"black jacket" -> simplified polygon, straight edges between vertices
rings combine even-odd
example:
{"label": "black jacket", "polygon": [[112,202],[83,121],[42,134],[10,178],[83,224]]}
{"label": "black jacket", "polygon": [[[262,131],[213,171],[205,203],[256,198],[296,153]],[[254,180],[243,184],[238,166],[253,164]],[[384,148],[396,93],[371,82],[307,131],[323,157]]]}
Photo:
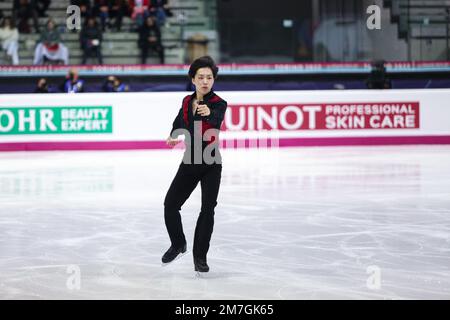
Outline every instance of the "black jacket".
{"label": "black jacket", "polygon": [[[192,103],[197,94],[195,92],[191,95],[186,96],[183,100],[182,106],[173,122],[172,129],[169,135],[173,138],[177,138],[178,136],[177,132],[173,132],[177,129],[186,129],[189,133],[189,137],[185,138],[186,150],[183,161],[189,161],[189,163],[194,163],[194,152],[204,152],[206,147],[209,146],[213,151],[209,153],[221,163],[221,157],[218,149],[219,145],[218,135],[223,121],[227,106],[227,102],[221,98],[212,91],[210,91],[203,99],[204,102],[210,110],[210,116],[201,116],[192,112]],[[215,129],[216,134],[209,136],[204,133],[212,132],[207,129]],[[195,141],[202,141],[202,143],[194,143],[194,138],[201,139]]]}
{"label": "black jacket", "polygon": [[89,49],[91,46],[90,42],[95,39],[99,40],[100,43],[99,48],[103,39],[102,32],[100,29],[97,25],[93,27],[89,27],[87,26],[88,25],[84,26],[80,34],[80,41],[82,49]]}
{"label": "black jacket", "polygon": [[161,45],[161,33],[159,28],[155,23],[153,26],[149,26],[144,24],[139,30],[139,39],[138,41],[139,47],[149,46],[150,44],[148,40],[149,37],[154,37],[156,38],[156,42],[151,45]]}

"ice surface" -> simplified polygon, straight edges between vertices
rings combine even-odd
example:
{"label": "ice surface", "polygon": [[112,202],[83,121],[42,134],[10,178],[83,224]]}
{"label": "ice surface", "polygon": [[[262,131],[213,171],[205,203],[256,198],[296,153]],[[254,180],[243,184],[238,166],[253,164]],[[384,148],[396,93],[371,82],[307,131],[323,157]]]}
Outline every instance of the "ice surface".
{"label": "ice surface", "polygon": [[450,146],[392,146],[387,147],[353,147],[291,148],[275,150],[225,150],[222,181],[208,262],[212,270],[200,278],[195,275],[191,253],[194,228],[200,205],[200,189],[195,191],[182,210],[183,221],[188,243],[188,254],[164,268],[159,260],[169,244],[163,218],[163,199],[182,157],[182,151],[25,152],[0,154],[0,299],[450,299]]}

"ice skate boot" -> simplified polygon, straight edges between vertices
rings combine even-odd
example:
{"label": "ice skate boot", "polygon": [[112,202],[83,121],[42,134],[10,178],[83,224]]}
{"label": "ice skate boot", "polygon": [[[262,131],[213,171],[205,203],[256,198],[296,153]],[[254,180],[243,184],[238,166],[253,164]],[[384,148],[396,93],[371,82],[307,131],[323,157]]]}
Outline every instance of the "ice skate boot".
{"label": "ice skate boot", "polygon": [[186,245],[185,243],[182,247],[178,248],[176,248],[172,246],[165,252],[162,258],[162,262],[163,264],[167,264],[173,261],[178,257],[181,257],[186,251]]}

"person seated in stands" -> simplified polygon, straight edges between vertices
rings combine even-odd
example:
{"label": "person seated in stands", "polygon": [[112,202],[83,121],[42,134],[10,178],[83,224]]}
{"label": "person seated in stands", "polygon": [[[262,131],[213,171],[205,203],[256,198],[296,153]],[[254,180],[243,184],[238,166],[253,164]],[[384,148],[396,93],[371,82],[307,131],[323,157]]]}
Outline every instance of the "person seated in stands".
{"label": "person seated in stands", "polygon": [[121,82],[121,80],[117,77],[112,75],[107,78],[102,87],[103,91],[106,92],[128,92],[129,90],[129,86]]}
{"label": "person seated in stands", "polygon": [[110,1],[108,0],[94,0],[94,6],[93,4],[92,14],[97,17],[100,18],[101,27],[103,32],[107,31],[106,30],[106,26],[110,27],[109,18],[109,9]]}
{"label": "person seated in stands", "polygon": [[155,21],[155,17],[150,16],[146,19],[145,23],[139,30],[139,37],[138,44],[141,50],[141,63],[145,64],[150,50],[154,51],[158,54],[161,64],[165,63],[164,49],[161,42],[161,34],[160,30]]}
{"label": "person seated in stands", "polygon": [[84,80],[80,79],[79,77],[78,70],[75,68],[71,68],[67,73],[65,81],[61,84],[60,89],[62,92],[69,93],[79,93],[84,92]]}
{"label": "person seated in stands", "polygon": [[79,7],[80,9],[81,17],[84,18],[91,15],[92,6],[91,5],[91,0],[71,0],[71,5],[75,5]]}
{"label": "person seated in stands", "polygon": [[123,17],[128,15],[129,9],[127,0],[109,0],[109,17],[115,19],[113,27],[115,31],[120,32],[122,25],[122,23]]}
{"label": "person seated in stands", "polygon": [[129,4],[131,15],[132,20],[136,23],[138,29],[143,25],[146,19],[150,14],[150,10],[151,4],[150,0],[129,0]]}
{"label": "person seated in stands", "polygon": [[127,15],[128,11],[128,2],[125,0],[94,0],[93,15],[94,15],[100,18],[103,33],[107,29],[105,28],[111,29],[113,26],[111,20],[113,18],[115,18],[114,27],[116,31],[120,31],[124,14]]}
{"label": "person seated in stands", "polygon": [[66,46],[62,43],[61,39],[61,35],[59,31],[56,26],[55,22],[51,18],[47,22],[45,30],[41,34],[40,40],[36,47],[34,57],[34,64],[37,65],[55,63],[60,64],[62,63],[66,65],[68,64],[69,56],[69,52]]}
{"label": "person seated in stands", "polygon": [[18,22],[18,29],[20,33],[30,33],[31,29],[28,23],[28,19],[32,18],[36,34],[39,33],[38,14],[36,8],[36,0],[14,0],[13,5],[13,21]]}
{"label": "person seated in stands", "polygon": [[156,20],[159,27],[164,26],[166,22],[167,17],[172,17],[173,15],[168,0],[151,0],[150,14],[156,17]]}
{"label": "person seated in stands", "polygon": [[39,17],[47,17],[46,11],[47,11],[51,3],[51,0],[35,0],[36,2],[36,9]]}
{"label": "person seated in stands", "polygon": [[1,23],[0,32],[0,37],[1,47],[5,52],[7,56],[11,59],[13,65],[19,65],[19,59],[18,50],[19,46],[18,42],[19,38],[19,34],[18,30],[14,25],[12,19],[9,17],[5,17]]}
{"label": "person seated in stands", "polygon": [[87,18],[85,26],[82,29],[80,33],[80,42],[83,53],[82,64],[86,64],[88,57],[93,56],[98,59],[98,64],[103,64],[103,59],[101,50],[102,40],[102,32],[98,25],[97,20],[92,16]]}

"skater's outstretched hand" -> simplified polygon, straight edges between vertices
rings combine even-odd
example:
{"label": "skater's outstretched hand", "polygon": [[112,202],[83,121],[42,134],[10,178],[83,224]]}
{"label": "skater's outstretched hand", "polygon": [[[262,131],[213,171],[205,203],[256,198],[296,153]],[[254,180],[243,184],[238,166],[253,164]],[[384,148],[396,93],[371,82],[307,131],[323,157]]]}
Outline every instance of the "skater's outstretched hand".
{"label": "skater's outstretched hand", "polygon": [[199,104],[196,109],[199,115],[200,114],[202,116],[208,116],[212,113],[211,112],[207,105],[205,104]]}
{"label": "skater's outstretched hand", "polygon": [[167,145],[172,147],[176,145],[181,142],[181,140],[175,139],[173,139],[173,138],[169,136],[167,139],[166,143]]}

